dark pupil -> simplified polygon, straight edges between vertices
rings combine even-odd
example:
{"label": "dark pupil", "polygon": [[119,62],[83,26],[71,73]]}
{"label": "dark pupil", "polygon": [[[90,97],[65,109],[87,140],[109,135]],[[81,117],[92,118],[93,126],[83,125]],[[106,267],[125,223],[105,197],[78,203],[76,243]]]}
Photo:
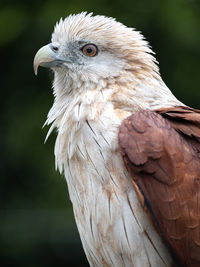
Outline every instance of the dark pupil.
{"label": "dark pupil", "polygon": [[87,48],[86,50],[88,54],[92,53],[93,49],[92,51],[92,48]]}

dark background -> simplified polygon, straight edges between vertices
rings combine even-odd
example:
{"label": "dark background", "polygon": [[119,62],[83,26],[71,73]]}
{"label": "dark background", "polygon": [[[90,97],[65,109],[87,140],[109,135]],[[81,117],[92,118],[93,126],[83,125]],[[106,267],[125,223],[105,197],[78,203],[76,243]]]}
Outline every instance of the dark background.
{"label": "dark background", "polygon": [[40,69],[38,77],[33,76],[32,62],[36,51],[43,45],[49,43],[55,22],[62,16],[63,18],[72,13],[87,11],[114,17],[123,23],[139,30],[144,34],[156,53],[157,59],[160,63],[161,72],[163,79],[176,96],[187,105],[199,108],[200,88],[200,0],[194,0],[125,0],[96,0],[63,0],[29,1],[25,0],[11,1],[1,1],[0,8],[0,32],[1,94],[0,99],[1,115],[0,146],[1,168],[0,191],[1,204],[0,211],[0,266],[7,266],[71,266],[88,266],[81,245],[73,217],[71,204],[68,197],[67,188],[64,178],[55,171],[53,150],[54,148],[55,134],[51,136],[45,145],[43,144],[48,127],[41,129],[53,101],[51,86],[52,77],[46,69]]}

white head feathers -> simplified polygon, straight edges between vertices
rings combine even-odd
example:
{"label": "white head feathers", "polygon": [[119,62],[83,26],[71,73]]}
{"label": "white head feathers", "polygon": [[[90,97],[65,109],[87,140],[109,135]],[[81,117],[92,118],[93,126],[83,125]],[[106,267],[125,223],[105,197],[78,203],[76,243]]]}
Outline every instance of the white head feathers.
{"label": "white head feathers", "polygon": [[[84,12],[76,15],[70,15],[65,20],[61,19],[56,25],[52,37],[52,43],[42,48],[43,53],[42,58],[54,71],[54,86],[55,102],[48,116],[47,124],[54,122],[51,129],[60,125],[66,123],[64,114],[71,114],[71,119],[75,121],[98,118],[105,108],[106,105],[115,109],[118,109],[124,112],[131,112],[142,109],[151,109],[181,104],[173,95],[161,79],[156,61],[152,51],[140,32],[136,31],[132,28],[129,28],[114,19],[103,16],[93,16]],[[97,48],[97,53],[91,56],[84,54],[83,49],[86,45],[92,45]],[[46,48],[48,52],[46,55]]]}
{"label": "white head feathers", "polygon": [[[103,77],[118,75],[120,70],[130,70],[137,73],[141,69],[145,72],[148,68],[149,74],[153,72],[158,73],[158,66],[154,63],[155,59],[152,55],[153,53],[144,37],[139,32],[127,27],[113,18],[102,16],[92,16],[92,13],[88,14],[85,12],[79,14],[68,16],[65,20],[61,19],[56,25],[52,37],[52,43],[55,43],[66,49],[66,44],[79,43],[77,42],[92,43],[98,47],[99,52],[98,56],[87,60],[87,58],[83,60],[79,57],[80,63],[84,65],[84,70],[88,70],[91,74],[94,72]],[[81,50],[81,46],[76,45],[75,49]],[[82,65],[78,70],[80,74],[83,69]],[[76,71],[78,66],[73,67],[73,71]],[[83,71],[83,77],[85,74]]]}

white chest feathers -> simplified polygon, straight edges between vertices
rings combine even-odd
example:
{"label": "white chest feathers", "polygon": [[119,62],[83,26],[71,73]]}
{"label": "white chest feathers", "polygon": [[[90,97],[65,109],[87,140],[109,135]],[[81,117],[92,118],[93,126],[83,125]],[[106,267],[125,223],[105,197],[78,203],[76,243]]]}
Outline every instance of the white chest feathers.
{"label": "white chest feathers", "polygon": [[[165,247],[149,221],[147,216],[140,204],[122,160],[118,148],[118,128],[122,119],[111,110],[102,112],[98,119],[89,120],[88,118],[84,120],[72,120],[72,116],[69,111],[65,118],[66,126],[60,119],[58,127],[58,134],[55,147],[56,160],[60,171],[64,170],[69,190],[70,198],[73,204],[74,213],[77,225],[86,255],[91,266],[130,266],[141,267],[152,266],[156,267],[171,266],[171,259]],[[112,124],[110,124],[110,115],[112,118]],[[128,116],[127,112],[124,116]]]}

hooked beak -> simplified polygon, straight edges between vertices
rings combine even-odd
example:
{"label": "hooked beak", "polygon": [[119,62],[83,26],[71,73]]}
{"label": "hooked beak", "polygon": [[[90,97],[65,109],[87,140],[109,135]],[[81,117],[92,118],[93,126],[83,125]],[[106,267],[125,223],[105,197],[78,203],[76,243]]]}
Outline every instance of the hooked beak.
{"label": "hooked beak", "polygon": [[49,68],[62,65],[64,62],[72,63],[72,61],[70,60],[65,60],[60,57],[59,57],[57,49],[54,48],[56,47],[52,45],[54,44],[48,44],[39,49],[34,58],[33,66],[35,75],[37,75],[38,67],[40,66]]}

